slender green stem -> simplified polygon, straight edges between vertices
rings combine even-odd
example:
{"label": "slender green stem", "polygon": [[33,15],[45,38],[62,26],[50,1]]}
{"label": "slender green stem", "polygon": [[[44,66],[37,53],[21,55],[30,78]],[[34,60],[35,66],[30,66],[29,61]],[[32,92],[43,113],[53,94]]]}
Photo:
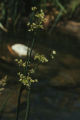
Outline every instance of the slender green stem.
{"label": "slender green stem", "polygon": [[26,111],[25,120],[28,120],[29,116],[30,106],[30,88],[28,91],[27,100],[27,104]]}
{"label": "slender green stem", "polygon": [[30,53],[30,57],[31,59],[32,50],[34,46],[35,38],[33,38],[31,49]]}
{"label": "slender green stem", "polygon": [[36,32],[34,32],[34,35],[31,47],[30,56],[31,59],[31,54],[34,46],[36,34]]}
{"label": "slender green stem", "polygon": [[28,65],[31,57],[32,51],[34,46],[36,33],[35,31],[34,34],[33,40],[31,46],[31,48],[28,59],[27,60],[27,65]]}
{"label": "slender green stem", "polygon": [[19,91],[18,102],[17,107],[16,120],[19,120],[19,116],[20,106],[21,97],[23,89],[23,85],[22,84]]}
{"label": "slender green stem", "polygon": [[[28,120],[29,116],[29,113],[30,109],[29,111],[30,107],[30,89],[28,89],[27,101],[27,105],[26,110],[25,120]],[[27,64],[28,66],[31,56],[34,45],[35,41],[35,37],[36,33],[34,33],[33,41],[32,41],[30,53],[27,60]],[[27,70],[29,68],[26,68],[26,72]]]}
{"label": "slender green stem", "polygon": [[[23,85],[21,85],[19,93],[18,100],[17,111],[16,120],[19,120],[19,116],[20,106],[20,102],[23,89]],[[30,95],[30,88],[28,91],[27,101],[27,105],[26,110],[25,120],[28,120],[29,113],[29,109]],[[35,39],[35,38],[34,36],[32,43],[30,52],[29,56],[26,57],[28,57],[27,61],[27,65],[25,66],[28,66],[29,65],[29,61],[31,57],[32,50],[34,45]],[[26,67],[26,69],[24,69],[24,73],[26,74],[28,68]],[[35,36],[35,33],[34,34]]]}

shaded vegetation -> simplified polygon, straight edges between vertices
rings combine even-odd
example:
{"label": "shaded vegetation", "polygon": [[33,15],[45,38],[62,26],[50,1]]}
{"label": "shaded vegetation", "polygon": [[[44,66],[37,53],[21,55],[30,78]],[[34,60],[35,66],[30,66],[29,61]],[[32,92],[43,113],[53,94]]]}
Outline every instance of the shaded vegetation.
{"label": "shaded vegetation", "polygon": [[30,16],[31,11],[31,7],[33,6],[37,6],[43,8],[45,10],[45,14],[46,12],[48,13],[51,8],[55,8],[57,10],[54,12],[58,11],[58,13],[55,19],[56,19],[54,24],[56,25],[56,24],[60,19],[62,16],[66,15],[66,17],[70,19],[73,16],[75,16],[74,13],[76,11],[80,4],[80,0],[75,0],[77,1],[73,0],[36,0],[38,1],[34,0],[7,0],[9,1],[5,0],[1,0],[0,3],[0,22],[9,30],[7,31],[11,30],[15,30],[23,28],[24,29],[26,28],[26,24],[29,16]]}

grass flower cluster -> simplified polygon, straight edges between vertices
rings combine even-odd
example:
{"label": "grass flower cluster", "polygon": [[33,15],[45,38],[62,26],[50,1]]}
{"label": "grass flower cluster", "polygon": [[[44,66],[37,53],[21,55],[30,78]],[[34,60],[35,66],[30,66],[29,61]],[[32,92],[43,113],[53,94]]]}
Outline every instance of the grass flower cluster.
{"label": "grass flower cluster", "polygon": [[[39,81],[37,79],[33,79],[32,77],[32,74],[36,73],[35,72],[35,68],[34,70],[35,66],[34,66],[32,69],[30,65],[28,65],[27,73],[25,74],[20,72],[18,73],[19,79],[19,80],[22,84],[28,88],[30,88],[32,83],[35,83]],[[38,63],[44,63],[48,62],[48,59],[43,55],[41,55],[37,53],[34,57],[34,61],[36,61],[37,59]],[[18,65],[24,68],[26,68],[26,62],[22,62],[24,61],[21,59],[20,60],[16,59],[15,61],[19,64]]]}
{"label": "grass flower cluster", "polygon": [[0,95],[2,92],[5,88],[4,88],[6,84],[7,76],[7,75],[3,77],[0,81]]}
{"label": "grass flower cluster", "polygon": [[38,80],[36,79],[32,79],[32,77],[28,74],[27,76],[19,72],[18,74],[20,79],[19,80],[21,83],[29,89],[30,89],[32,83],[38,82]]}
{"label": "grass flower cluster", "polygon": [[[18,74],[19,78],[19,80],[22,84],[28,88],[30,88],[32,83],[38,82],[38,80],[36,79],[32,79],[31,75],[35,73],[35,70],[32,68],[28,68],[31,66],[28,65],[27,73],[23,73],[19,72]],[[21,58],[20,60],[16,59],[15,61],[19,64],[18,65],[24,68],[26,68],[26,64],[27,66],[26,62],[24,62]]]}
{"label": "grass flower cluster", "polygon": [[[24,61],[22,59],[18,60],[19,59],[14,60],[18,63],[18,65],[23,67],[24,68],[28,68],[26,69],[28,70],[24,72],[27,74],[21,73],[20,72],[18,73],[19,77],[19,81],[24,85],[29,88],[31,87],[31,83],[34,83],[39,81],[36,79],[32,79],[31,74],[35,73],[35,72],[34,68],[30,68],[30,63],[29,62],[30,58],[28,60],[28,65],[26,60],[26,62],[22,62]],[[32,21],[31,21],[27,23],[28,29],[28,31],[34,31],[37,35],[37,30],[39,29],[43,29],[44,14],[43,10],[42,9],[38,11],[37,6],[36,8],[35,6],[31,8],[33,16]],[[36,54],[34,57],[34,60],[38,60],[40,62],[38,63],[43,63],[48,62],[48,59],[43,55]],[[34,39],[36,38],[34,38],[32,43],[32,47],[34,43]],[[31,49],[31,53],[32,51],[33,46]],[[33,36],[35,37],[37,36]],[[31,56],[27,56],[29,57]],[[25,70],[27,70],[25,69],[23,69]]]}
{"label": "grass flower cluster", "polygon": [[38,12],[37,10],[36,12],[37,8],[36,7],[32,7],[32,12],[34,12],[35,13],[33,17],[34,20],[32,22],[28,22],[27,25],[29,29],[27,30],[30,31],[34,31],[38,29],[43,29],[44,28],[43,25],[44,17],[44,13],[42,9]]}
{"label": "grass flower cluster", "polygon": [[[34,32],[32,41],[31,46],[30,53],[27,57],[26,55],[26,59],[25,63],[22,59],[18,60],[17,59],[15,60],[18,64],[19,66],[23,67],[23,71],[18,73],[19,78],[19,82],[20,81],[22,86],[21,86],[19,95],[18,100],[17,115],[16,120],[18,120],[19,114],[19,110],[21,95],[22,87],[25,86],[26,86],[27,90],[28,90],[27,97],[27,104],[26,111],[25,120],[28,120],[29,112],[30,93],[31,85],[34,83],[38,82],[38,80],[34,78],[33,77],[32,73],[33,75],[36,71],[37,70],[36,67],[38,67],[39,63],[44,63],[48,62],[48,59],[43,55],[38,54],[38,53],[34,56],[33,65],[32,67],[31,62],[31,55],[34,45],[38,29],[42,29],[44,28],[43,25],[44,17],[44,13],[42,9],[39,11],[38,10],[36,7],[32,7],[32,14],[33,16],[31,21],[27,23],[28,29],[29,32],[33,32],[33,34]],[[35,63],[35,61],[37,61],[39,62],[36,62],[37,64],[36,66]]]}
{"label": "grass flower cluster", "polygon": [[54,59],[56,54],[56,51],[54,49],[51,53],[51,55],[50,55],[52,59]]}
{"label": "grass flower cluster", "polygon": [[44,63],[48,62],[48,59],[43,55],[41,55],[37,53],[34,58],[34,60],[38,60],[39,62]]}
{"label": "grass flower cluster", "polygon": [[19,60],[17,59],[14,60],[18,63],[19,66],[26,67],[26,60],[24,63],[22,59]]}

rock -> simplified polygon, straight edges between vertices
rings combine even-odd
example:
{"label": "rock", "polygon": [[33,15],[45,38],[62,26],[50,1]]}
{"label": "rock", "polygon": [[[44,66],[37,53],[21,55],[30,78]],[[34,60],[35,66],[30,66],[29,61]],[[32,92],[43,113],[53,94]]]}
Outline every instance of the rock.
{"label": "rock", "polygon": [[[10,46],[8,44],[8,49],[11,54],[14,55],[21,57],[24,57],[30,54],[31,49],[27,46],[26,45],[17,43],[18,44],[14,44]],[[32,55],[30,56],[34,56],[35,52],[33,51],[32,50]]]}
{"label": "rock", "polygon": [[64,32],[70,34],[68,35],[72,35],[78,38],[79,40],[80,38],[80,22],[70,21],[65,22],[67,23],[62,23],[57,26],[63,31],[64,34]]}
{"label": "rock", "polygon": [[59,63],[65,67],[68,68],[75,69],[73,68],[78,69],[80,68],[80,59],[72,55],[68,54],[65,55],[60,57],[59,59]]}
{"label": "rock", "polygon": [[52,86],[54,86],[59,87],[61,86],[66,87],[64,86],[69,87],[74,87],[78,85],[80,85],[80,70],[63,70],[59,72],[58,75],[52,78],[51,77],[50,84]]}

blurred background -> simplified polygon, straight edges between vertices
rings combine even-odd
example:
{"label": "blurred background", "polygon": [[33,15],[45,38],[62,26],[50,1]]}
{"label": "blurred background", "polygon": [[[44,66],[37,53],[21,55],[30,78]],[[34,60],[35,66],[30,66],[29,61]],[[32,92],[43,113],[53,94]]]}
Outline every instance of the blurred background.
{"label": "blurred background", "polygon": [[[16,73],[20,71],[17,65],[14,61],[14,59],[19,58],[19,55],[14,53],[11,46],[15,44],[23,44],[30,47],[32,42],[33,34],[28,32],[27,23],[32,19],[31,14],[32,16],[31,7],[35,6],[39,9],[44,9],[45,19],[43,23],[44,27],[44,30],[38,32],[34,48],[34,51],[45,55],[49,60],[50,61],[46,64],[39,65],[39,72],[36,73],[35,76],[39,81],[37,84],[32,86],[30,100],[30,113],[29,120],[75,120],[79,120],[80,118],[80,0],[0,0],[0,120],[15,120],[16,118],[16,114],[17,102],[20,86],[19,79]],[[21,98],[20,119],[18,120],[23,120],[25,112],[26,104],[26,97],[27,95],[26,90],[24,90]],[[50,55],[52,50],[56,51],[56,55],[54,55],[54,59],[52,61],[49,57]]]}

